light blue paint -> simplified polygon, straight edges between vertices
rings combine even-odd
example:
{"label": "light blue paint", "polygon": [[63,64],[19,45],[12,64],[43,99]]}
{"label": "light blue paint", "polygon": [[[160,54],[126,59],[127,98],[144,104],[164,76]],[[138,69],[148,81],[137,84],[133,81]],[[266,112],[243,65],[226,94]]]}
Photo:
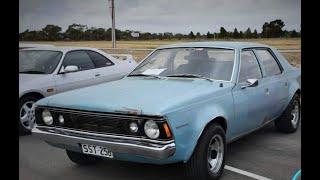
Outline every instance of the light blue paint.
{"label": "light blue paint", "polygon": [[300,170],[296,172],[296,173],[292,179],[292,180],[296,180],[301,174],[301,168]]}
{"label": "light blue paint", "polygon": [[[186,161],[190,158],[201,134],[206,125],[217,117],[221,117],[225,119],[227,123],[227,127],[226,136],[227,140],[231,140],[259,126],[263,123],[271,120],[280,115],[288,104],[293,95],[300,87],[300,69],[294,68],[273,48],[272,49],[282,65],[284,69],[284,73],[276,78],[261,79],[259,82],[261,88],[251,88],[241,89],[241,84],[236,84],[238,73],[238,69],[240,62],[240,53],[242,48],[255,47],[270,47],[268,46],[254,43],[216,42],[201,42],[197,43],[185,43],[160,47],[159,49],[165,48],[188,47],[223,47],[236,49],[236,55],[234,73],[233,78],[231,82],[223,82],[223,87],[219,87],[221,82],[217,81],[211,82],[206,80],[200,79],[166,78],[161,79],[146,77],[126,77],[118,81],[111,82],[75,90],[51,96],[38,101],[37,105],[90,111],[107,112],[118,112],[127,113],[128,109],[135,110],[141,115],[158,115],[166,117],[172,132],[176,145],[176,151],[174,155],[166,159],[159,160],[126,154],[119,154],[115,153],[115,159],[139,162],[159,164],[165,164]],[[285,88],[275,82],[288,81],[287,91],[283,91],[278,88]],[[269,87],[271,96],[265,97],[265,87]]]}

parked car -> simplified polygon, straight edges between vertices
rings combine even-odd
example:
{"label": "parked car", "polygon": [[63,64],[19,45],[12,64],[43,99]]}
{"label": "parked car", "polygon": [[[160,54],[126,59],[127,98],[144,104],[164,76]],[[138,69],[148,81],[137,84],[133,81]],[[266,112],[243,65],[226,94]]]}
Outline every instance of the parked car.
{"label": "parked car", "polygon": [[19,129],[21,134],[30,133],[35,120],[34,109],[34,103],[38,100],[45,97],[59,93],[96,84],[103,83],[120,79],[135,68],[137,64],[133,59],[129,59],[122,61],[116,59],[102,51],[94,48],[76,47],[41,47],[37,48],[32,48],[24,49],[19,51],[19,112],[20,119],[19,122]]}
{"label": "parked car", "polygon": [[166,164],[183,162],[186,175],[196,180],[219,179],[224,169],[227,148],[226,144],[252,132],[274,121],[278,130],[285,133],[292,133],[297,130],[300,120],[300,69],[291,66],[281,54],[274,48],[263,44],[234,42],[200,42],[198,43],[187,43],[164,46],[157,49],[148,56],[129,74],[121,80],[71,91],[42,99],[36,103],[36,125],[32,131],[35,136],[39,137],[53,146],[65,149],[70,160],[81,165],[98,162],[102,158],[156,164]]}

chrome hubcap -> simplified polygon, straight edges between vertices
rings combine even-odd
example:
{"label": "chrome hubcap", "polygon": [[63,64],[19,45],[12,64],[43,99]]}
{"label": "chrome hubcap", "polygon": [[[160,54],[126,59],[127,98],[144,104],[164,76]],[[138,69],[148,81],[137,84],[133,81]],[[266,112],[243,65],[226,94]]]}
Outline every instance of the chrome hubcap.
{"label": "chrome hubcap", "polygon": [[291,112],[291,121],[294,127],[296,127],[299,120],[300,115],[299,117],[300,112],[299,105],[298,101],[294,101],[293,108]]}
{"label": "chrome hubcap", "polygon": [[210,144],[208,150],[208,164],[211,172],[213,173],[217,173],[220,169],[223,161],[224,151],[224,146],[222,138],[220,135],[217,134],[213,136],[210,142]]}
{"label": "chrome hubcap", "polygon": [[28,101],[21,107],[20,112],[20,119],[21,123],[26,129],[31,130],[35,122],[35,108],[34,106],[35,102],[33,101]]}

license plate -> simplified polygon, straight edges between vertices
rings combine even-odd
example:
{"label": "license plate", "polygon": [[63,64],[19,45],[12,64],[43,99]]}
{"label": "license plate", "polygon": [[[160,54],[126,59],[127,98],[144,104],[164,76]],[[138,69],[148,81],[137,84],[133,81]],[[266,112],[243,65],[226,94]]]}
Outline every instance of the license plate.
{"label": "license plate", "polygon": [[107,148],[99,146],[84,144],[82,144],[82,147],[83,153],[87,154],[98,155],[96,156],[101,156],[109,158],[113,158],[113,153],[109,151],[108,150]]}

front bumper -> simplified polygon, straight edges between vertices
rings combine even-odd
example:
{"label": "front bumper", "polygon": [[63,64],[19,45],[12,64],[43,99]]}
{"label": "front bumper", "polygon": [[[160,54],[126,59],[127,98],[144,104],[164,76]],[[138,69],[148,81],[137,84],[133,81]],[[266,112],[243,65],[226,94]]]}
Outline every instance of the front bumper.
{"label": "front bumper", "polygon": [[60,144],[64,147],[79,147],[83,144],[87,144],[105,147],[110,151],[116,153],[122,153],[157,159],[164,159],[174,155],[175,151],[175,145],[174,140],[166,141],[158,141],[146,139],[131,137],[116,136],[110,135],[92,133],[79,131],[53,127],[39,126],[35,126],[32,130],[32,134],[37,137],[51,144]]}

